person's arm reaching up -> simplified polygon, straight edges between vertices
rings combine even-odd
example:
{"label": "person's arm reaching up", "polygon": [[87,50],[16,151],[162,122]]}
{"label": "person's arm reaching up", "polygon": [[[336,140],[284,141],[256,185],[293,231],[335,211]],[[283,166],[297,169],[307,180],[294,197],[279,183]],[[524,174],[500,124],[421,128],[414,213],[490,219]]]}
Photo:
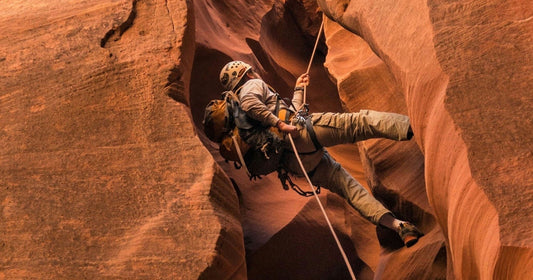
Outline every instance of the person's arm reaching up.
{"label": "person's arm reaching up", "polygon": [[308,86],[309,84],[309,75],[307,74],[302,74],[297,80],[295,86],[292,102],[292,103],[295,107],[296,110],[299,110],[303,102],[303,96],[304,86]]}

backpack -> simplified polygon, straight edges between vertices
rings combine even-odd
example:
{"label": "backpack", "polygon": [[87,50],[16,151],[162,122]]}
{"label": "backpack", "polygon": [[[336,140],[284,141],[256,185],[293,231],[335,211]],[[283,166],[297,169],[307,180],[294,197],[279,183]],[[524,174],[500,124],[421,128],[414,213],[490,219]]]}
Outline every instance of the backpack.
{"label": "backpack", "polygon": [[221,94],[222,98],[220,99],[211,100],[206,107],[205,110],[203,122],[204,132],[210,140],[217,143],[221,143],[223,137],[229,133],[234,126],[232,119],[232,108],[233,104],[238,103],[238,100],[234,93],[230,91],[226,91]]}
{"label": "backpack", "polygon": [[221,99],[211,100],[205,108],[203,124],[205,134],[210,140],[219,144],[219,151],[222,157],[227,161],[233,161],[236,168],[245,167],[250,178],[256,178],[271,173],[279,168],[282,156],[284,144],[277,129],[262,126],[259,122],[248,117],[245,112],[241,109],[239,100],[235,93],[231,91],[224,91]]}

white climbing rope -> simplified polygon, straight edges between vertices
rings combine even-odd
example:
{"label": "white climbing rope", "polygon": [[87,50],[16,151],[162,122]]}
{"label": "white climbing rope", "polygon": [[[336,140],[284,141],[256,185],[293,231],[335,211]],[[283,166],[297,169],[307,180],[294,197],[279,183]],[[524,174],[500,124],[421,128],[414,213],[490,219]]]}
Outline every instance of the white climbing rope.
{"label": "white climbing rope", "polygon": [[[356,280],[355,276],[345,252],[335,232],[326,212],[312,183],[302,162],[295,145],[292,137],[290,133],[288,135],[293,150],[302,171],[313,193],[324,216],[330,230],[333,236],[341,254],[348,270],[352,279]],[[317,47],[319,40],[323,30],[324,23],[324,19],[323,19],[320,27],[314,47],[308,66],[307,70],[305,74],[309,74],[310,69]],[[298,111],[302,108],[306,102],[306,86],[304,86],[303,102]]]}
{"label": "white climbing rope", "polygon": [[310,59],[306,73],[307,74],[309,73],[314,56],[316,52],[317,46],[323,30],[324,24],[324,20],[322,20],[321,25],[318,32],[314,47],[311,58]]}
{"label": "white climbing rope", "polygon": [[301,160],[295,145],[292,137],[290,133],[288,135],[294,152],[301,169],[312,191],[314,196],[316,199],[325,218],[331,232],[334,238],[348,270],[352,279],[356,280],[355,276],[348,259],[344,250],[334,230],[332,225],[322,204],[309,177]]}
{"label": "white climbing rope", "polygon": [[[324,24],[324,18],[321,23],[321,25],[319,29],[315,43],[309,63],[307,69],[305,73],[306,74],[308,75],[316,52],[319,41],[320,38],[323,30]],[[307,93],[306,89],[307,87],[308,86],[304,85],[303,90],[303,101],[297,111],[299,111],[306,103],[306,97]]]}

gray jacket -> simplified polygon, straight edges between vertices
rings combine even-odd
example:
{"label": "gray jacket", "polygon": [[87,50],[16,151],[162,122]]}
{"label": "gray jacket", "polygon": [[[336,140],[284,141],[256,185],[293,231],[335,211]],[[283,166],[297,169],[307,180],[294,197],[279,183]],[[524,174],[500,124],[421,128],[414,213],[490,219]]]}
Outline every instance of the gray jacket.
{"label": "gray jacket", "polygon": [[[279,118],[273,114],[275,110],[277,99],[276,93],[269,89],[268,85],[262,79],[251,79],[244,84],[239,93],[239,97],[241,104],[241,108],[252,118],[259,121],[266,126],[274,126],[278,123]],[[309,145],[300,145],[303,139],[297,139],[296,143],[298,150],[305,150],[306,153],[301,155],[302,162],[308,171],[314,170],[324,154],[324,149],[320,149],[313,153],[308,153],[310,149],[314,150],[314,146],[308,148]],[[285,159],[285,163],[291,172],[302,175],[300,168],[294,154],[287,152]],[[303,102],[303,90],[294,91],[292,102],[295,107],[299,108]],[[300,137],[307,139],[309,138],[308,134],[302,124],[291,123],[297,126],[300,132]],[[280,108],[289,109],[282,99],[280,103]],[[284,141],[289,142],[286,136]],[[311,140],[305,142],[311,143]]]}
{"label": "gray jacket", "polygon": [[[274,113],[277,101],[277,94],[271,90],[263,80],[259,79],[251,79],[244,84],[240,90],[238,95],[241,103],[241,107],[248,115],[250,117],[260,122],[265,126],[275,126],[279,119]],[[302,102],[302,91],[295,91],[292,101],[295,107],[298,108]],[[285,109],[293,111],[289,107],[283,100],[280,100],[280,109]]]}

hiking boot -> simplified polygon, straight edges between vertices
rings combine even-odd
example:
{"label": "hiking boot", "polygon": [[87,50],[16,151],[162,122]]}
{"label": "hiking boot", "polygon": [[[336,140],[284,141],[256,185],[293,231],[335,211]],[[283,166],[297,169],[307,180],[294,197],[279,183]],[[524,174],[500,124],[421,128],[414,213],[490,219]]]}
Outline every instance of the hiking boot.
{"label": "hiking boot", "polygon": [[417,243],[418,239],[424,235],[421,231],[417,229],[414,225],[408,222],[400,223],[400,227],[398,232],[400,236],[406,247],[410,247]]}

